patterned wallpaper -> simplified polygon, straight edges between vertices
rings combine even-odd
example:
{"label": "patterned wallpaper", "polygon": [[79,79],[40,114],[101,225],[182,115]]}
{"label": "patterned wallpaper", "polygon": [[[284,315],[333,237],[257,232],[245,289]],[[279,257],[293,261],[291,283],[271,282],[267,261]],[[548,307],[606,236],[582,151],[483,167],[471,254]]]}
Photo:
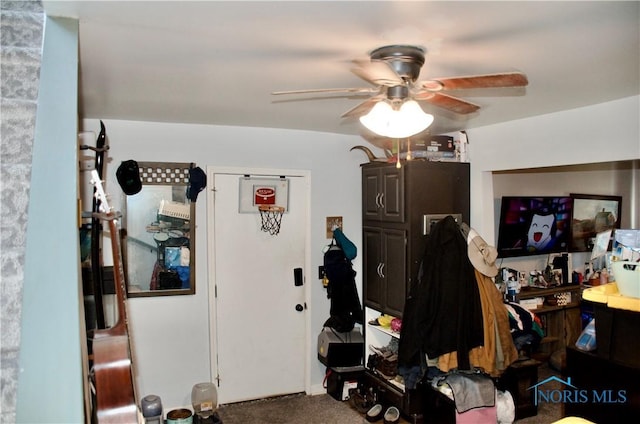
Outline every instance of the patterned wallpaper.
{"label": "patterned wallpaper", "polygon": [[15,423],[20,339],[20,319],[25,257],[27,217],[31,171],[32,148],[34,137],[43,33],[44,15],[40,1],[11,1],[1,0],[0,5],[0,64],[1,107],[0,180],[0,252],[0,335],[1,390],[2,396],[0,423]]}

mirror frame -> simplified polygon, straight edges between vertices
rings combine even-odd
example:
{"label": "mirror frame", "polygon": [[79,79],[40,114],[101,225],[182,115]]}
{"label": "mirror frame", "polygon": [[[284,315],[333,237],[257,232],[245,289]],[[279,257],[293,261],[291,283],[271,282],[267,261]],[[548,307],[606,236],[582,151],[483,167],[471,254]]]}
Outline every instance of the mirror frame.
{"label": "mirror frame", "polygon": [[[190,214],[189,219],[189,232],[190,260],[189,265],[190,269],[189,276],[189,289],[168,289],[137,291],[130,291],[128,267],[129,263],[127,244],[127,224],[129,212],[127,200],[129,196],[125,196],[124,207],[124,217],[122,221],[121,244],[123,251],[123,265],[127,289],[127,297],[131,298],[179,295],[192,295],[196,293],[195,262],[195,227],[196,213],[195,202],[189,201]],[[186,190],[189,185],[189,170],[196,164],[190,163],[168,162],[138,162],[139,171],[143,191],[145,186],[153,186],[184,187],[186,197]]]}

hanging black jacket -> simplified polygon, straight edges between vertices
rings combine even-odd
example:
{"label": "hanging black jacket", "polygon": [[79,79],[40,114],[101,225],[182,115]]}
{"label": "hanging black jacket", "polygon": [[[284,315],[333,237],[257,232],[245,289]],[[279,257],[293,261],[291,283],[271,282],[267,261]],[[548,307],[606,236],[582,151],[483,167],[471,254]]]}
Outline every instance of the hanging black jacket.
{"label": "hanging black jacket", "polygon": [[446,353],[457,351],[459,369],[470,369],[469,350],[483,344],[483,333],[481,301],[473,267],[468,258],[466,241],[453,217],[448,216],[435,224],[428,239],[418,278],[415,285],[410,288],[410,293],[404,308],[399,347],[398,365],[400,369],[414,368],[424,364],[424,353],[431,359]]}
{"label": "hanging black jacket", "polygon": [[354,327],[355,323],[363,324],[363,312],[355,282],[356,273],[353,269],[350,261],[341,247],[334,245],[324,254],[324,270],[329,282],[327,289],[327,295],[331,299],[330,312],[330,317],[323,326],[332,328],[339,332],[350,332]]}

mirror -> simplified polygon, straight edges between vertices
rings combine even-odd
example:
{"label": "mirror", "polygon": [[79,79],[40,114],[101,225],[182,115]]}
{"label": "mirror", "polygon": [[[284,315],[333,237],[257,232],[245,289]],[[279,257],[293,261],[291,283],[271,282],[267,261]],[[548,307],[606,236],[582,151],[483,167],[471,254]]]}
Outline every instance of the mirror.
{"label": "mirror", "polygon": [[134,195],[126,196],[123,225],[122,240],[125,273],[127,277],[128,297],[138,297],[195,294],[195,288],[195,203],[188,200],[186,192],[189,184],[189,170],[192,164],[188,163],[154,162],[138,162],[142,186],[141,191]]}

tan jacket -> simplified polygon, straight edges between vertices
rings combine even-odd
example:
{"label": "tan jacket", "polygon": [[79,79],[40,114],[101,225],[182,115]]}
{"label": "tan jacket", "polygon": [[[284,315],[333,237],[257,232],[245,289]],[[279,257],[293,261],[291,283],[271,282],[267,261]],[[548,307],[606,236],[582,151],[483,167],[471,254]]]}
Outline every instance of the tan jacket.
{"label": "tan jacket", "polygon": [[[518,352],[513,342],[510,330],[508,313],[503,301],[502,295],[496,287],[492,279],[475,270],[475,274],[478,285],[481,301],[483,320],[484,342],[483,346],[473,348],[469,353],[470,361],[472,366],[481,368],[487,373],[494,377],[501,375],[504,370],[518,358]],[[438,357],[438,367],[441,371],[446,372],[457,367],[457,352],[451,352]]]}

